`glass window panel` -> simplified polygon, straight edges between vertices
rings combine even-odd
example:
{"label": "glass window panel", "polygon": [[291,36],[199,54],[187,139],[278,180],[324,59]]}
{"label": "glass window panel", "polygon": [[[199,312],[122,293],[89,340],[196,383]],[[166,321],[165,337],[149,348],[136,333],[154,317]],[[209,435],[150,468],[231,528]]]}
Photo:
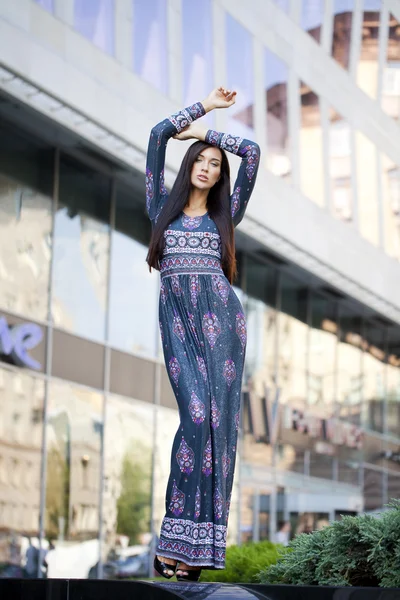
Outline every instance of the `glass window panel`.
{"label": "glass window panel", "polygon": [[389,330],[388,337],[388,354],[387,377],[387,425],[388,433],[396,437],[400,437],[400,329],[394,327]]}
{"label": "glass window panel", "polygon": [[353,20],[354,0],[334,0],[333,6],[334,14],[333,36],[332,45],[332,55],[339,64],[347,70],[349,67],[351,39],[352,24]]}
{"label": "glass window panel", "polygon": [[241,503],[240,526],[240,542],[245,543],[253,541],[255,518],[255,501],[254,503],[255,489],[244,485],[241,489]]}
{"label": "glass window panel", "polygon": [[265,49],[265,79],[267,114],[267,155],[266,164],[268,169],[277,176],[281,176],[290,181],[291,168],[288,115],[288,67],[281,59],[268,49]]}
{"label": "glass window panel", "polygon": [[330,480],[332,480],[333,472],[333,460],[332,456],[316,453],[318,452],[310,452],[310,476]]}
{"label": "glass window panel", "polygon": [[364,510],[367,511],[382,509],[384,500],[383,497],[383,472],[365,468],[364,469]]}
{"label": "glass window panel", "polygon": [[201,4],[201,11],[197,3],[190,0],[182,3],[182,38],[184,105],[187,106],[206,97],[213,87],[213,53],[212,30],[211,0],[203,0]]}
{"label": "glass window panel", "polygon": [[389,21],[388,43],[386,53],[386,65],[384,70],[383,79],[382,104],[383,110],[396,120],[400,120],[400,20],[396,18],[393,14],[389,14]]}
{"label": "glass window panel", "polygon": [[353,201],[351,171],[351,150],[350,127],[348,123],[334,109],[330,109],[330,115],[329,138],[329,156],[332,202],[332,210],[335,217],[344,221],[351,221],[353,217],[353,212],[352,205]]}
{"label": "glass window panel", "polygon": [[115,11],[114,0],[75,0],[74,5],[74,26],[77,31],[98,47],[109,54],[114,55],[114,41]]}
{"label": "glass window panel", "polygon": [[41,320],[47,320],[49,275],[51,256],[52,204],[54,160],[54,151],[49,147],[2,121],[0,125],[0,308],[15,313],[21,313],[26,317]]}
{"label": "glass window panel", "polygon": [[323,150],[321,120],[319,98],[306,83],[300,81],[299,94],[300,92],[301,112],[300,145],[300,169],[301,187],[303,194],[320,206],[325,205],[324,192],[324,179]]}
{"label": "glass window panel", "polygon": [[46,538],[54,541],[55,549],[49,558],[48,576],[58,578],[87,578],[90,570],[99,560],[98,528],[99,518],[99,495],[103,423],[102,419],[103,403],[102,395],[88,389],[76,387],[67,383],[52,381],[49,386],[49,398],[47,420],[47,461],[45,531]]}
{"label": "glass window panel", "polygon": [[103,342],[105,333],[105,319],[109,246],[110,182],[106,177],[63,155],[60,162],[60,186],[58,210],[55,219],[54,249],[53,292],[52,314],[55,325],[81,336]]}
{"label": "glass window panel", "polygon": [[361,368],[362,364],[363,343],[363,339],[361,335],[361,318],[345,307],[341,307],[337,370],[337,383],[338,389],[337,393],[338,407],[338,415],[357,425],[361,425],[361,411],[363,395],[363,380]]}
{"label": "glass window panel", "polygon": [[357,73],[357,82],[361,89],[372,98],[376,100],[377,94],[378,71],[379,35],[382,0],[364,0],[363,4],[362,23],[361,35],[362,35],[360,54]]}
{"label": "glass window panel", "polygon": [[231,133],[252,139],[253,133],[253,107],[254,103],[253,60],[252,38],[249,32],[227,13],[226,18],[226,34],[227,46],[226,50],[227,64],[227,72],[228,88],[237,90],[237,99],[235,105],[229,110],[228,126]]}
{"label": "glass window panel", "polygon": [[321,39],[321,34],[324,12],[324,0],[302,0],[301,27],[319,43]]}
{"label": "glass window panel", "polygon": [[393,499],[399,500],[400,498],[400,475],[390,474],[388,476],[388,501],[395,500]]}
{"label": "glass window panel", "polygon": [[319,414],[329,417],[333,415],[336,387],[336,364],[337,342],[337,307],[335,302],[317,294],[311,294],[311,321],[309,355],[309,371],[308,392],[309,404],[318,406]]}
{"label": "glass window panel", "polygon": [[[134,56],[134,69],[137,74],[163,92],[166,93],[168,88],[167,37],[167,9],[166,0],[133,0],[134,26],[133,52]],[[198,101],[203,98],[195,99]]]}
{"label": "glass window panel", "polygon": [[357,180],[357,205],[359,226],[361,235],[371,243],[378,247],[379,244],[379,218],[378,195],[377,153],[377,148],[369,139],[360,132],[356,132],[356,158]]}
{"label": "glass window panel", "polygon": [[36,4],[37,3],[45,9],[50,12],[54,12],[54,0],[35,0]]}
{"label": "glass window panel", "polygon": [[400,260],[400,166],[395,163],[392,159],[383,154],[381,158],[383,171],[382,178],[383,208],[384,228],[383,238],[385,251],[388,255]]}
{"label": "glass window panel", "polygon": [[[112,570],[112,560],[118,559],[123,560],[122,553],[123,547],[121,542],[126,535],[128,546],[147,545],[150,541],[150,512],[152,504],[152,467],[153,437],[153,408],[141,402],[128,400],[116,395],[110,394],[107,400],[107,422],[105,430],[105,451],[103,517],[104,528],[103,569]],[[147,577],[149,572],[147,563],[136,576]],[[126,564],[121,566],[129,569],[129,563],[125,560]],[[164,432],[164,425],[160,429]]]}
{"label": "glass window panel", "polygon": [[351,460],[345,461],[339,461],[338,474],[338,481],[345,483],[348,483],[354,485],[359,485],[359,467],[358,463]]}
{"label": "glass window panel", "polygon": [[276,447],[276,453],[275,460],[276,468],[280,470],[295,472],[303,475],[305,472],[305,450],[288,443],[279,443]]}
{"label": "glass window panel", "polygon": [[132,201],[132,191],[119,188],[117,192],[116,227],[112,234],[112,247],[110,285],[110,341],[113,346],[142,356],[155,357],[158,335],[158,296],[159,276],[157,270],[150,273],[146,261],[147,247],[150,236],[150,225],[143,212],[143,208]]}
{"label": "glass window panel", "polygon": [[385,363],[386,359],[384,335],[384,330],[382,326],[369,321],[364,324],[365,339],[363,363],[364,382],[363,380],[364,391],[363,426],[374,431],[384,433],[384,410],[385,386]]}
{"label": "glass window panel", "polygon": [[0,368],[0,532],[0,577],[37,577],[39,549],[38,536],[40,500],[40,478],[44,396],[44,382],[21,371],[16,371]]}

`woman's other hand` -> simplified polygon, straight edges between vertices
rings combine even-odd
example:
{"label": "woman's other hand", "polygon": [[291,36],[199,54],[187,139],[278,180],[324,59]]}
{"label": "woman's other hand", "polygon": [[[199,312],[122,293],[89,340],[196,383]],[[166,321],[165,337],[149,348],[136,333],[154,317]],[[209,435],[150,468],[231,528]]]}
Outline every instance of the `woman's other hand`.
{"label": "woman's other hand", "polygon": [[203,106],[206,112],[210,111],[217,108],[227,108],[233,105],[236,100],[236,96],[237,92],[235,90],[231,90],[221,87],[220,87],[213,90],[202,103]]}
{"label": "woman's other hand", "polygon": [[197,139],[198,140],[204,141],[207,131],[208,130],[194,122],[187,126],[179,133],[173,136],[174,139],[181,140]]}

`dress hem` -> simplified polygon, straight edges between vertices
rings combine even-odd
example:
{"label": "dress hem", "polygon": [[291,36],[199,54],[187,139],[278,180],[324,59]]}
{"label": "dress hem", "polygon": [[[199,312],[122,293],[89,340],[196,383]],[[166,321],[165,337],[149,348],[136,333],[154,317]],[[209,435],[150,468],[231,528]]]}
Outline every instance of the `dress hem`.
{"label": "dress hem", "polygon": [[213,562],[201,563],[192,561],[188,559],[182,554],[169,552],[165,552],[157,548],[156,551],[156,556],[177,560],[178,562],[182,562],[189,566],[198,567],[211,570],[221,570],[225,569],[225,565],[217,564]]}

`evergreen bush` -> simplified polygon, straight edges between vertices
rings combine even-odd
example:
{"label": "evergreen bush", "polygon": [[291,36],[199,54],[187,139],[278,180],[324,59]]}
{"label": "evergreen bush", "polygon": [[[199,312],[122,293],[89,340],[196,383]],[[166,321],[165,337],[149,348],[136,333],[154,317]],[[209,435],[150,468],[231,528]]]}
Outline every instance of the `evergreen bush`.
{"label": "evergreen bush", "polygon": [[323,529],[309,534],[301,534],[296,536],[289,546],[290,552],[286,552],[275,565],[268,566],[259,573],[259,579],[262,583],[279,584],[345,586],[367,586],[400,587],[400,501],[391,501],[390,510],[377,516],[363,515],[352,517],[346,516]]}
{"label": "evergreen bush", "polygon": [[234,545],[227,547],[226,556],[226,568],[223,570],[202,570],[201,582],[242,583],[253,583],[257,582],[257,574],[267,565],[275,564],[278,558],[284,550],[283,546],[266,541],[254,543],[247,543],[240,546]]}

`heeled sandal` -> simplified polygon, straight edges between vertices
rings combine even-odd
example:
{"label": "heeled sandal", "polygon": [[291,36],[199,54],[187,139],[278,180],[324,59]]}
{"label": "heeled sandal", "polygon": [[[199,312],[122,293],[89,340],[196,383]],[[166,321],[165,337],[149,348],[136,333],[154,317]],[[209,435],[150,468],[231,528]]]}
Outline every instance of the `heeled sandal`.
{"label": "heeled sandal", "polygon": [[[167,579],[171,579],[175,574],[177,563],[173,564],[166,563],[162,561],[159,560],[157,556],[155,556],[154,561],[154,568],[158,574]],[[173,571],[172,575],[168,574],[168,571]]]}
{"label": "heeled sandal", "polygon": [[176,574],[176,579],[179,581],[188,581],[195,582],[199,581],[202,569],[201,568],[195,569],[189,568],[179,567],[175,570],[177,571],[181,571],[185,572],[186,570],[187,575],[180,575]]}

